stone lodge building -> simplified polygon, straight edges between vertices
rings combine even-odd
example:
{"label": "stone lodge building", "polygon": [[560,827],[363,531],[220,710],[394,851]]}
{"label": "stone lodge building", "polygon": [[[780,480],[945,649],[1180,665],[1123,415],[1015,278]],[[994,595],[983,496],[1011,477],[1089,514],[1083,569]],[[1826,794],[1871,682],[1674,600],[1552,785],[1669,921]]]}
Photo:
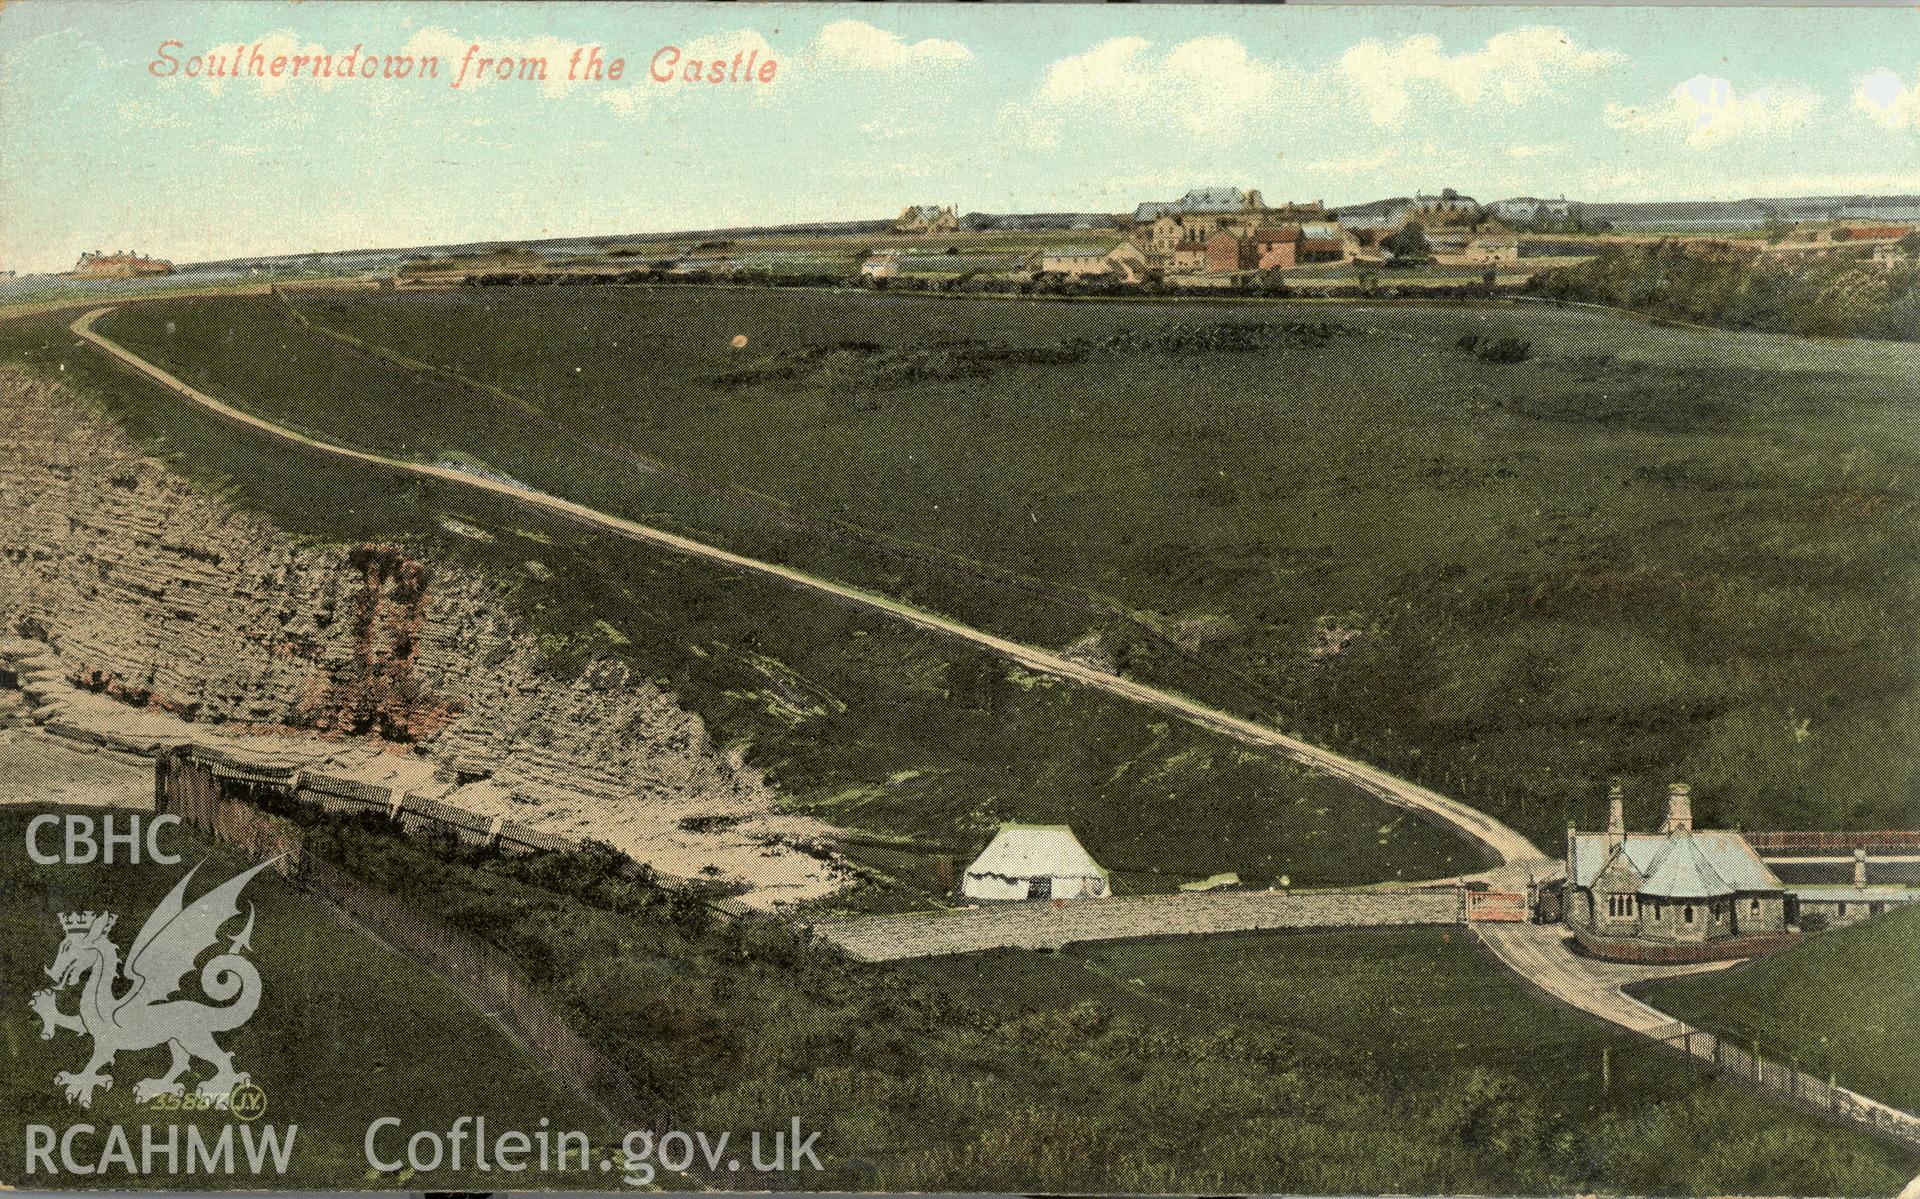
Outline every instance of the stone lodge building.
{"label": "stone lodge building", "polygon": [[1748,956],[1775,948],[1798,934],[1788,926],[1787,889],[1738,832],[1693,830],[1689,787],[1678,782],[1670,787],[1665,819],[1654,833],[1626,833],[1621,788],[1610,790],[1607,829],[1602,833],[1581,833],[1568,826],[1562,915],[1583,951],[1607,959],[1645,961],[1699,961]]}

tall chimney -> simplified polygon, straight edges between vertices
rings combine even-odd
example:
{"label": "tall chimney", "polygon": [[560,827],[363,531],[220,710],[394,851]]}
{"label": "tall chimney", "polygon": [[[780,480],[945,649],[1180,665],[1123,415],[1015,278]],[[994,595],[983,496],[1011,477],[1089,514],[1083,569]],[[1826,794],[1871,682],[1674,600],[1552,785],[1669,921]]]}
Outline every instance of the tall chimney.
{"label": "tall chimney", "polygon": [[1866,872],[1867,864],[1867,852],[1865,848],[1856,848],[1854,852],[1853,869],[1853,887],[1863,889],[1867,884]]}
{"label": "tall chimney", "polygon": [[1692,820],[1690,800],[1690,787],[1684,783],[1672,783],[1669,787],[1666,815],[1659,832],[1692,831]]}
{"label": "tall chimney", "polygon": [[1615,784],[1610,787],[1608,797],[1608,819],[1606,833],[1606,849],[1609,857],[1623,844],[1625,835],[1623,791],[1621,785]]}

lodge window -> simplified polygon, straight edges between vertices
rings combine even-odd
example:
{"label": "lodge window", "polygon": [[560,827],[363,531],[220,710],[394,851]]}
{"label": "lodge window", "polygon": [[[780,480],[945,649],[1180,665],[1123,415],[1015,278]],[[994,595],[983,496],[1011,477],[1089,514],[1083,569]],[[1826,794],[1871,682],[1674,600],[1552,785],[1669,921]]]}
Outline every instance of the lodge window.
{"label": "lodge window", "polygon": [[1758,897],[1750,898],[1750,904],[1749,908],[1750,914],[1756,915],[1760,913],[1761,909],[1761,902]]}
{"label": "lodge window", "polygon": [[1609,899],[1609,915],[1613,918],[1626,918],[1634,915],[1634,895],[1611,895]]}
{"label": "lodge window", "polygon": [[1688,904],[1683,906],[1682,918],[1684,923],[1690,925],[1694,922],[1694,909],[1692,905]]}

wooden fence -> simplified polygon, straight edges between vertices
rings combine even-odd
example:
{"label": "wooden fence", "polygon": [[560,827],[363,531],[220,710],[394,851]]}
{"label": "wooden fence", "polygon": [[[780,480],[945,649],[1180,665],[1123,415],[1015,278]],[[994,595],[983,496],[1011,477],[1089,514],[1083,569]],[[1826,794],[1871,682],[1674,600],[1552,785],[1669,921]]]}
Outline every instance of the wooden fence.
{"label": "wooden fence", "polygon": [[1815,1114],[1842,1121],[1900,1143],[1910,1149],[1920,1149],[1920,1117],[1876,1101],[1829,1080],[1820,1079],[1779,1058],[1767,1056],[1760,1044],[1752,1042],[1745,1046],[1679,1021],[1650,1031],[1646,1035],[1665,1047],[1695,1060],[1710,1063],[1714,1070]]}

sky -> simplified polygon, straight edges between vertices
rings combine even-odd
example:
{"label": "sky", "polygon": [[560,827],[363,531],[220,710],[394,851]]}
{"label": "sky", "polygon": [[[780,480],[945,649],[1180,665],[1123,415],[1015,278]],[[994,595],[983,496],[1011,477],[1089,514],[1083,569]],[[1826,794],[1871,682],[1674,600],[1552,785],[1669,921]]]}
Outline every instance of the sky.
{"label": "sky", "polygon": [[[908,203],[956,204],[964,211],[1122,211],[1199,186],[1258,187],[1266,198],[1355,202],[1452,186],[1485,201],[1519,194],[1619,200],[1920,191],[1920,7],[1859,9],[1584,7],[572,4],[0,0],[0,270],[65,270],[84,249],[135,249],[182,262],[265,254],[891,216]],[[240,44],[273,57],[377,55],[382,75],[211,77],[203,62]],[[776,65],[770,82],[687,82],[685,67],[752,53]],[[475,77],[480,58],[546,59],[547,79]],[[566,79],[574,50],[626,62],[620,81]],[[387,55],[438,58],[438,77],[385,78]],[[680,55],[665,83],[665,47]]]}

